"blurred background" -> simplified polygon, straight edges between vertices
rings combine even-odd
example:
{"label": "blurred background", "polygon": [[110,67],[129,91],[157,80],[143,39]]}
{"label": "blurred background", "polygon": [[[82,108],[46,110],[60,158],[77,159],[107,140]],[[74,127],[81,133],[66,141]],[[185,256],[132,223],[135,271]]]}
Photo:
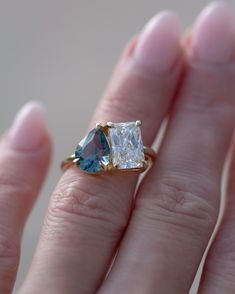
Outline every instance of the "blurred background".
{"label": "blurred background", "polygon": [[[150,17],[162,9],[168,9],[175,10],[181,18],[183,30],[191,25],[199,12],[208,1],[172,0],[121,0],[117,1],[103,0],[96,1],[74,0],[24,0],[18,1],[0,0],[0,35],[1,39],[0,52],[0,133],[8,128],[16,111],[26,102],[32,99],[42,101],[48,109],[48,122],[54,143],[54,156],[49,175],[36,206],[33,211],[24,233],[21,262],[15,290],[17,290],[25,275],[29,266],[38,237],[50,194],[61,174],[59,167],[61,159],[71,153],[79,140],[83,135],[93,111],[105,87],[120,52],[131,36],[139,31]],[[229,2],[235,6],[235,0],[230,0]]]}

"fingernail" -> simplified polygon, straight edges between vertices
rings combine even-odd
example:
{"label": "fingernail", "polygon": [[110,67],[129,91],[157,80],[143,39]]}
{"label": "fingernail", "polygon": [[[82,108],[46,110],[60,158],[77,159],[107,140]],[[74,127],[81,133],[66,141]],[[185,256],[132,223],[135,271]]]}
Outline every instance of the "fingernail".
{"label": "fingernail", "polygon": [[30,151],[36,149],[41,143],[45,134],[46,129],[45,110],[44,106],[38,102],[32,101],[23,106],[16,116],[14,120],[13,124],[9,132],[9,139],[12,147],[17,150]]}
{"label": "fingernail", "polygon": [[134,56],[137,63],[156,72],[165,72],[169,70],[176,62],[179,54],[180,42],[180,24],[178,18],[175,13],[168,11],[163,11],[154,17],[148,22],[140,36],[135,49]]}
{"label": "fingernail", "polygon": [[201,13],[195,23],[193,31],[192,42],[192,47],[193,53],[195,58],[201,61],[216,63],[220,63],[227,62],[231,60],[235,52],[235,28],[234,15],[230,6],[222,1],[216,1],[208,5]]}

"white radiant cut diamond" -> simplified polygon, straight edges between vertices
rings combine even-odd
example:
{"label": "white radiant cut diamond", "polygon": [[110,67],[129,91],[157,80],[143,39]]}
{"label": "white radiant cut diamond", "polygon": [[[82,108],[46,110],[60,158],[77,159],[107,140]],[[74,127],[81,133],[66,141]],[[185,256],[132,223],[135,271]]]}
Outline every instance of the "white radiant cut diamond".
{"label": "white radiant cut diamond", "polygon": [[128,122],[124,123],[115,123],[109,128],[109,132],[111,143],[111,154],[114,166],[117,166],[118,169],[128,169],[139,168],[143,167],[144,163],[143,163],[145,158],[144,153],[143,143],[142,141],[140,127],[134,122]]}

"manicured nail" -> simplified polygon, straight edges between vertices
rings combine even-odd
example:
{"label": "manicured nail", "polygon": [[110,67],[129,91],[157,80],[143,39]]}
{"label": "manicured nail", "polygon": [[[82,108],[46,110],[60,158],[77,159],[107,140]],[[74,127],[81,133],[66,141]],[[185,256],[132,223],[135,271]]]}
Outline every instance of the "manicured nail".
{"label": "manicured nail", "polygon": [[178,18],[175,13],[168,11],[163,11],[157,15],[148,22],[140,36],[135,49],[134,55],[136,62],[146,68],[149,68],[153,71],[161,73],[162,72],[167,72],[176,62],[179,55],[180,45],[180,24]]}
{"label": "manicured nail", "polygon": [[32,101],[23,106],[16,116],[14,120],[13,124],[9,132],[9,137],[11,145],[14,149],[19,150],[28,151],[36,149],[41,143],[45,135],[46,129],[45,112],[45,108],[38,102]]}
{"label": "manicured nail", "polygon": [[201,61],[216,63],[221,63],[230,61],[234,55],[235,51],[235,29],[234,14],[230,6],[223,1],[216,1],[208,5],[201,13],[195,23],[193,31],[192,42],[192,48],[195,58]]}

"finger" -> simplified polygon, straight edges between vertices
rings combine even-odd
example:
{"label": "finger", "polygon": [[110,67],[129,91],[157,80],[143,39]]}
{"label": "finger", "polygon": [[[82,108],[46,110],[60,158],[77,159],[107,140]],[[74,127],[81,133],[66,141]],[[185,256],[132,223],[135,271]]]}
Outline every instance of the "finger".
{"label": "finger", "polygon": [[235,152],[234,143],[233,141],[232,161],[231,159],[228,180],[226,197],[225,210],[222,221],[218,232],[211,247],[207,256],[203,271],[202,276],[199,293],[215,294],[222,293],[234,293],[235,289],[235,283],[234,279],[235,271],[235,261],[234,257],[235,251],[234,229],[235,221],[234,217],[235,213],[235,201],[234,197],[235,193],[235,186],[234,182],[235,170]]}
{"label": "finger", "polygon": [[235,51],[234,29],[232,22],[233,17],[229,8],[220,2],[209,6],[202,13],[195,25],[192,35],[192,54],[189,58],[187,72],[169,122],[165,138],[158,156],[157,162],[144,181],[137,196],[136,205],[129,225],[112,270],[100,293],[188,293],[203,254],[216,222],[219,204],[221,173],[234,125],[235,91],[234,83],[235,63],[233,55]]}
{"label": "finger", "polygon": [[[103,278],[119,240],[127,223],[130,211],[137,178],[133,175],[118,173],[108,175],[92,177],[85,174],[78,169],[74,168],[65,173],[54,192],[50,204],[39,244],[31,270],[22,289],[22,293],[35,293],[35,289],[42,291],[42,284],[49,293],[93,293]],[[123,55],[106,93],[97,110],[92,123],[96,122],[117,121],[132,121],[138,119],[143,120],[143,138],[146,145],[151,143],[167,111],[169,103],[173,95],[180,72],[179,59],[179,24],[174,14],[167,12],[161,14],[152,20],[138,40],[131,43]],[[54,279],[47,278],[52,275]]]}
{"label": "finger", "polygon": [[0,239],[0,293],[11,293],[15,278],[20,254],[20,241],[24,225],[27,217],[35,200],[40,188],[47,170],[50,154],[50,142],[47,133],[45,124],[44,111],[42,107],[37,103],[32,102],[26,105],[20,112],[16,118],[12,127],[8,133],[1,139],[0,146]]}

